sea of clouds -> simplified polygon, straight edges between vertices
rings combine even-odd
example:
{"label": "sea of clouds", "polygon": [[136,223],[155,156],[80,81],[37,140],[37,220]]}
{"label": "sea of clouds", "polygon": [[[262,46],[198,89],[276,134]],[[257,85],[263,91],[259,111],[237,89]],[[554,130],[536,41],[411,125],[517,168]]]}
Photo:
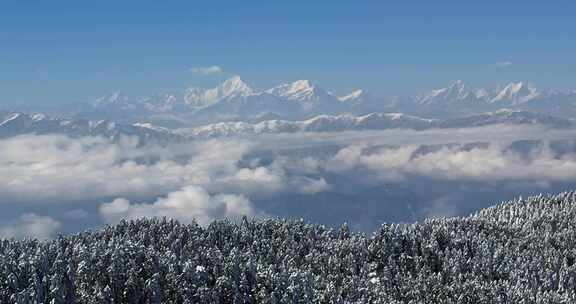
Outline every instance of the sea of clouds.
{"label": "sea of clouds", "polygon": [[[391,184],[410,186],[416,178],[449,183],[480,183],[491,185],[506,183],[546,191],[552,183],[576,183],[576,149],[565,149],[560,152],[553,147],[556,142],[567,142],[569,147],[574,134],[569,131],[549,131],[532,127],[511,128],[492,127],[443,131],[413,131],[401,130],[370,132],[350,132],[334,134],[298,134],[218,139],[160,146],[150,145],[144,146],[129,138],[116,143],[100,138],[73,138],[57,135],[28,135],[0,140],[0,208],[7,210],[19,205],[23,212],[0,218],[0,236],[50,238],[75,221],[91,218],[102,224],[141,217],[164,216],[187,222],[195,220],[203,226],[218,218],[263,217],[280,215],[262,208],[262,202],[274,202],[287,195],[297,195],[312,202],[322,194],[338,193],[343,187],[337,181],[345,178],[355,181],[346,191],[354,193],[354,186],[364,190],[362,183],[374,187],[386,187]],[[456,192],[431,195],[426,202],[427,215],[459,215],[455,203],[461,196]],[[519,140],[540,140],[528,149],[514,148],[513,143]],[[58,202],[59,214],[42,214],[53,203]],[[311,216],[307,220],[322,221]]]}

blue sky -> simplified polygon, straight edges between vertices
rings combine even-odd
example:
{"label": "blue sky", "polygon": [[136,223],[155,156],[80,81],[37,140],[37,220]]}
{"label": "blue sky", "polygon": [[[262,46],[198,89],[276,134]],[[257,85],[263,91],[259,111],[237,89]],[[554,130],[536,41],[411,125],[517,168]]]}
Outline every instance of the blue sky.
{"label": "blue sky", "polygon": [[[141,1],[27,1],[3,1],[0,5],[0,105],[65,103],[90,100],[113,91],[121,90],[134,97],[170,90],[178,90],[191,85],[209,86],[232,74],[240,74],[256,88],[265,88],[279,83],[303,78],[310,79],[339,94],[361,86],[379,95],[389,95],[417,93],[461,79],[476,87],[520,80],[533,82],[542,87],[576,90],[576,25],[574,19],[576,2],[567,0],[545,1],[382,1],[165,1]],[[214,75],[192,74],[191,67],[221,66],[223,73]]]}

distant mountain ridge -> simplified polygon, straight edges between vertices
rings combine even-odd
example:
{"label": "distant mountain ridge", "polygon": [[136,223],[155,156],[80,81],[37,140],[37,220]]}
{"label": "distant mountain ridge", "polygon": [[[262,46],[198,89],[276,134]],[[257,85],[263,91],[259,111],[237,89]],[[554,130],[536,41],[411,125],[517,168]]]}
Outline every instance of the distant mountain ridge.
{"label": "distant mountain ridge", "polygon": [[191,127],[226,121],[244,121],[257,122],[267,120],[271,117],[286,120],[305,120],[320,115],[336,115],[345,114],[364,115],[377,112],[403,113],[422,117],[443,119],[508,109],[543,113],[568,118],[576,118],[576,91],[561,92],[552,90],[540,90],[530,84],[523,82],[512,83],[492,89],[470,89],[460,79],[447,87],[434,90],[418,96],[396,97],[378,97],[362,89],[357,89],[343,96],[338,96],[308,80],[299,80],[262,90],[255,90],[239,76],[233,76],[214,88],[205,89],[196,87],[187,88],[179,92],[163,93],[139,99],[132,99],[119,92],[102,97],[93,102],[78,104],[49,112],[57,116],[94,120],[108,119],[129,124],[145,121],[164,127]]}
{"label": "distant mountain ridge", "polygon": [[227,136],[258,134],[270,134],[308,132],[330,132],[353,131],[399,129],[421,130],[434,129],[468,128],[495,125],[540,125],[557,129],[574,128],[576,124],[573,120],[556,117],[544,114],[521,111],[500,110],[500,111],[477,114],[459,118],[439,119],[427,119],[401,113],[374,113],[358,116],[348,114],[338,115],[320,115],[307,120],[300,121],[268,120],[256,123],[238,122],[223,122],[187,129],[181,129],[176,132],[197,138],[207,138]]}
{"label": "distant mountain ridge", "polygon": [[155,126],[149,123],[122,124],[108,120],[94,121],[79,119],[66,119],[54,118],[41,114],[27,114],[16,112],[0,112],[0,138],[5,138],[27,134],[61,134],[73,137],[92,136],[102,137],[115,141],[125,137],[138,137],[142,143],[163,143],[197,139],[264,134],[355,131],[374,130],[401,129],[421,130],[477,127],[493,125],[541,125],[549,128],[562,129],[575,128],[576,124],[573,120],[556,117],[545,114],[522,111],[500,110],[500,111],[477,114],[459,118],[439,119],[428,119],[400,113],[372,113],[364,115],[343,114],[339,115],[320,115],[306,120],[294,121],[275,119],[256,122],[221,122],[197,127],[172,129]]}
{"label": "distant mountain ridge", "polygon": [[138,124],[130,125],[117,123],[108,120],[94,121],[79,119],[62,119],[49,117],[43,114],[27,114],[16,112],[0,112],[0,138],[7,138],[20,135],[31,134],[41,135],[56,134],[60,134],[75,137],[96,136],[106,138],[114,141],[119,140],[123,137],[136,137],[140,139],[142,143],[154,142],[159,143],[170,141],[179,140],[180,136],[167,129],[143,124]]}

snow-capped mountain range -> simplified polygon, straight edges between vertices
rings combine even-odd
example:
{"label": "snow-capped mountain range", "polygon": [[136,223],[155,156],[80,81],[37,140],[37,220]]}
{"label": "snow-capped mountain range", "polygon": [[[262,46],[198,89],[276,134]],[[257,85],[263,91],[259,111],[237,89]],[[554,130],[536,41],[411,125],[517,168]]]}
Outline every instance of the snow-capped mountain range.
{"label": "snow-capped mountain range", "polygon": [[350,114],[334,115],[320,115],[303,121],[273,120],[267,120],[255,123],[245,122],[222,122],[191,128],[170,129],[154,126],[148,123],[122,124],[107,120],[97,121],[92,121],[81,119],[62,119],[54,118],[41,114],[27,114],[15,112],[0,112],[0,138],[5,138],[27,134],[61,134],[73,137],[92,136],[102,137],[115,141],[119,140],[124,137],[137,137],[141,143],[166,143],[170,142],[233,136],[242,136],[262,134],[357,131],[370,130],[403,129],[419,130],[464,128],[494,125],[541,125],[549,128],[562,129],[575,128],[576,124],[573,120],[555,117],[545,114],[520,111],[501,110],[496,112],[477,114],[460,118],[438,119],[427,119],[400,113],[374,113],[358,116]]}
{"label": "snow-capped mountain range", "polygon": [[116,123],[108,120],[92,121],[81,119],[60,119],[47,116],[43,114],[27,114],[16,112],[0,112],[0,139],[27,134],[45,135],[52,134],[60,134],[75,137],[95,136],[102,137],[115,141],[119,140],[123,137],[136,137],[143,143],[153,142],[160,143],[177,140],[181,137],[170,130],[164,128],[151,126],[144,124],[135,124],[133,125]]}
{"label": "snow-capped mountain range", "polygon": [[400,113],[374,113],[358,116],[348,114],[336,115],[321,115],[302,121],[268,120],[256,123],[238,122],[223,122],[187,129],[178,129],[176,133],[199,138],[210,138],[227,136],[308,132],[331,132],[400,129],[422,130],[433,129],[444,129],[477,127],[495,125],[541,125],[549,128],[562,129],[575,128],[576,124],[573,120],[555,117],[545,114],[522,111],[501,110],[496,112],[483,113],[459,118],[439,119],[428,119]]}
{"label": "snow-capped mountain range", "polygon": [[337,96],[308,80],[300,80],[259,91],[252,88],[238,76],[234,76],[212,89],[188,88],[180,92],[166,93],[140,99],[133,99],[121,93],[114,93],[91,102],[78,104],[42,114],[25,114],[17,112],[0,112],[0,138],[30,133],[41,134],[66,134],[72,136],[100,136],[116,140],[125,135],[138,137],[144,142],[160,142],[222,136],[271,133],[359,131],[399,128],[420,130],[435,128],[460,128],[499,124],[538,124],[554,128],[571,128],[575,125],[572,118],[576,116],[576,91],[560,92],[549,90],[538,90],[533,86],[522,82],[509,84],[495,89],[470,89],[461,81],[416,97],[379,98],[361,89],[356,90],[344,96]]}
{"label": "snow-capped mountain range", "polygon": [[[420,97],[414,99],[415,106],[414,110],[418,112],[443,113],[450,114],[466,113],[480,111],[493,110],[505,108],[531,110],[532,103],[542,103],[552,99],[557,99],[562,93],[551,91],[541,91],[537,89],[533,85],[522,82],[511,83],[503,87],[490,90],[486,89],[468,89],[462,81],[455,81],[451,86],[433,91]],[[572,107],[576,106],[576,92],[570,92],[560,99],[558,104]],[[551,108],[548,110],[552,111],[555,109]]]}
{"label": "snow-capped mountain range", "polygon": [[142,121],[165,127],[192,127],[226,121],[258,122],[272,119],[295,120],[305,120],[320,115],[336,115],[345,114],[364,115],[376,112],[404,113],[423,117],[440,119],[458,117],[504,109],[538,112],[568,118],[576,118],[576,91],[560,92],[552,90],[539,90],[532,85],[523,82],[513,83],[492,89],[470,89],[462,81],[458,81],[447,87],[438,89],[418,96],[404,97],[378,97],[360,88],[344,96],[337,96],[308,80],[299,80],[263,90],[255,90],[238,75],[226,80],[216,87],[207,89],[193,87],[177,92],[165,93],[138,99],[130,98],[121,93],[116,93],[100,98],[93,102],[79,104],[48,112],[56,116],[96,120],[110,119],[121,123],[132,124]]}

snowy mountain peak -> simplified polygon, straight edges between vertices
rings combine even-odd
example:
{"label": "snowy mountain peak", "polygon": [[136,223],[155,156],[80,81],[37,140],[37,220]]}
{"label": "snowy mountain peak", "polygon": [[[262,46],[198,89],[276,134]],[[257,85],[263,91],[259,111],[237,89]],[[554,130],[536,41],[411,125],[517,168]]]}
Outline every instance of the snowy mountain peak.
{"label": "snowy mountain peak", "polygon": [[292,90],[296,90],[294,91],[301,90],[305,90],[312,89],[314,86],[311,81],[307,80],[298,80],[294,82],[291,85]]}
{"label": "snowy mountain peak", "polygon": [[350,94],[338,97],[338,100],[345,102],[348,101],[355,101],[359,99],[363,94],[363,90],[359,89],[351,92]]}
{"label": "snowy mountain peak", "polygon": [[184,100],[186,104],[194,108],[201,108],[209,106],[216,103],[220,100],[240,96],[248,96],[254,94],[254,90],[237,75],[236,75],[226,80],[216,87],[211,89],[189,88],[185,91]]}
{"label": "snowy mountain peak", "polygon": [[112,103],[118,103],[123,101],[127,99],[124,93],[122,92],[114,92],[114,93],[108,96],[108,101]]}
{"label": "snowy mountain peak", "polygon": [[493,104],[495,102],[508,101],[509,103],[516,104],[525,102],[530,100],[539,95],[539,92],[532,86],[523,82],[518,82],[516,83],[511,83],[504,87],[492,100]]}
{"label": "snowy mountain peak", "polygon": [[490,93],[488,90],[484,89],[478,89],[475,93],[476,98],[479,99],[483,99],[489,97]]}
{"label": "snowy mountain peak", "polygon": [[227,97],[235,95],[245,96],[250,95],[254,93],[253,89],[245,82],[241,78],[239,75],[236,75],[224,81],[217,89],[219,89],[222,96]]}
{"label": "snowy mountain peak", "polygon": [[0,113],[1,114],[3,114],[0,117],[0,127],[18,119],[18,118],[22,116],[20,113]]}
{"label": "snowy mountain peak", "polygon": [[299,80],[287,84],[283,84],[268,90],[265,92],[289,100],[306,102],[313,101],[319,101],[324,100],[327,98],[332,99],[333,97],[330,93],[312,83],[311,81],[307,80]]}
{"label": "snowy mountain peak", "polygon": [[467,99],[471,97],[471,93],[466,90],[466,86],[462,80],[457,80],[452,84],[448,87],[434,90],[420,99],[420,104],[430,104],[450,102],[459,101]]}
{"label": "snowy mountain peak", "polygon": [[447,90],[448,95],[451,95],[456,96],[456,97],[465,93],[466,87],[464,81],[460,80],[458,80],[451,84],[450,86]]}
{"label": "snowy mountain peak", "polygon": [[459,91],[464,89],[465,85],[464,81],[462,80],[456,80],[450,87],[451,90],[457,90]]}
{"label": "snowy mountain peak", "polygon": [[120,105],[127,102],[129,100],[123,92],[118,91],[113,93],[96,99],[94,103],[95,106],[105,106],[116,105]]}
{"label": "snowy mountain peak", "polygon": [[339,100],[344,102],[349,101],[356,101],[360,99],[365,95],[366,95],[365,91],[361,89],[358,89],[353,91],[349,94],[344,96],[338,97]]}
{"label": "snowy mountain peak", "polygon": [[39,121],[47,119],[47,116],[45,114],[41,113],[36,113],[31,115],[31,119],[34,121]]}
{"label": "snowy mountain peak", "polygon": [[504,92],[505,92],[511,95],[513,94],[517,95],[528,94],[532,93],[533,90],[536,90],[533,87],[523,82],[520,82],[516,83],[512,83],[505,87]]}
{"label": "snowy mountain peak", "polygon": [[271,91],[273,91],[279,95],[285,96],[293,94],[300,92],[309,91],[313,90],[315,87],[313,83],[312,85],[312,82],[308,80],[298,80],[291,83],[283,84],[271,89]]}

